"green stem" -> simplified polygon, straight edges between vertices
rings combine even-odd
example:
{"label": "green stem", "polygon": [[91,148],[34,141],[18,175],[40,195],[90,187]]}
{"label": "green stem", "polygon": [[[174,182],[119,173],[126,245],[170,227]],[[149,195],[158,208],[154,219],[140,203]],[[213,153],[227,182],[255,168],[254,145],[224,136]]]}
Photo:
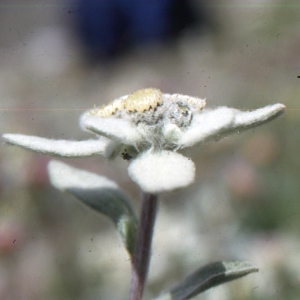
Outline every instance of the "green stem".
{"label": "green stem", "polygon": [[140,300],[142,299],[145,283],[149,267],[153,230],[155,222],[157,207],[157,195],[142,192],[142,199],[140,215],[140,219],[136,244],[135,250],[132,262],[131,283],[130,287],[129,300]]}

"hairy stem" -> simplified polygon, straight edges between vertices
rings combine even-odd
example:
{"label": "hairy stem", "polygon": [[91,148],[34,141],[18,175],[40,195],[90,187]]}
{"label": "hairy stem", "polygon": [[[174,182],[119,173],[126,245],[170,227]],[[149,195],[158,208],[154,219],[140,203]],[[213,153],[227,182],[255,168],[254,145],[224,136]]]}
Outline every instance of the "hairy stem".
{"label": "hairy stem", "polygon": [[156,215],[157,205],[157,195],[146,193],[142,193],[142,199],[140,215],[140,220],[139,224],[138,233],[134,255],[132,262],[131,282],[130,289],[129,300],[140,300],[142,299],[144,287],[148,271],[150,259],[152,238]]}

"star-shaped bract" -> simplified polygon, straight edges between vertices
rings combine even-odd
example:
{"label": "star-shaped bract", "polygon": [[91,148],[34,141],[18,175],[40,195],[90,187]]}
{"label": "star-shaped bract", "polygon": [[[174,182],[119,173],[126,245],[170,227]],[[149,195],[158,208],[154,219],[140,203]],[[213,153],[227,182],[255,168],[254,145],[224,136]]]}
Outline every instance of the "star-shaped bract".
{"label": "star-shaped bract", "polygon": [[205,100],[193,97],[177,94],[162,94],[158,89],[145,89],[117,99],[110,104],[97,110],[88,111],[80,117],[80,127],[96,134],[98,139],[82,141],[55,140],[17,134],[4,134],[3,138],[7,143],[17,145],[38,152],[56,156],[69,157],[82,157],[100,154],[107,158],[113,158],[125,149],[129,149],[131,158],[128,169],[129,176],[140,186],[143,191],[155,194],[188,186],[194,181],[195,173],[195,166],[191,159],[180,154],[181,149],[203,143],[209,140],[217,140],[230,134],[258,126],[275,118],[282,114],[286,107],[282,104],[271,105],[251,111],[243,111],[226,107],[218,107],[214,109],[205,109]]}

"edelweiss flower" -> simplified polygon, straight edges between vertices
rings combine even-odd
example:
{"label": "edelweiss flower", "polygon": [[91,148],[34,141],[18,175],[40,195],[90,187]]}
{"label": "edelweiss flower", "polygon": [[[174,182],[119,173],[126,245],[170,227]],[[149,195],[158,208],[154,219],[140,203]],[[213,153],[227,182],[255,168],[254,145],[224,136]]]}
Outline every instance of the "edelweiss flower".
{"label": "edelweiss flower", "polygon": [[253,111],[243,112],[234,108],[220,107],[213,109],[205,109],[206,100],[178,94],[162,94],[159,89],[147,88],[122,97],[103,107],[94,109],[83,114],[80,119],[80,124],[83,129],[98,134],[98,139],[83,141],[52,140],[43,138],[16,134],[4,134],[3,137],[7,143],[17,145],[32,150],[46,154],[67,157],[79,157],[100,154],[107,158],[113,158],[119,154],[130,161],[128,169],[129,176],[140,186],[143,191],[156,194],[157,193],[187,186],[194,181],[195,173],[194,163],[188,158],[179,153],[182,149],[213,139],[219,139],[229,134],[254,127],[278,117],[284,112],[285,106],[281,104],[270,105]]}

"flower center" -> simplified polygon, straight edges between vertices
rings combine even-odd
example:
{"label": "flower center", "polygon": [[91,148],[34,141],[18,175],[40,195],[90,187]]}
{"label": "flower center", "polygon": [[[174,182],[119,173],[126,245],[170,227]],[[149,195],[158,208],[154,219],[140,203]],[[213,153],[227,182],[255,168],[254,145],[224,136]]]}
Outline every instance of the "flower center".
{"label": "flower center", "polygon": [[187,127],[190,123],[192,119],[192,115],[193,111],[198,111],[204,108],[205,104],[205,100],[198,98],[191,97],[178,94],[162,94],[159,89],[152,88],[148,88],[136,91],[131,94],[116,100],[100,108],[96,108],[89,113],[101,117],[114,117],[126,119],[136,124],[144,123],[146,125],[157,125],[174,124],[181,128]]}
{"label": "flower center", "polygon": [[108,117],[121,118],[130,121],[136,125],[143,137],[143,141],[136,145],[139,153],[141,149],[153,148],[158,149],[168,149],[176,150],[179,146],[176,142],[180,135],[191,123],[193,116],[193,112],[202,110],[205,106],[205,99],[196,98],[179,94],[162,94],[160,90],[153,88],[149,88],[136,91],[129,95],[120,98],[103,107],[94,109],[89,113],[104,118]]}

